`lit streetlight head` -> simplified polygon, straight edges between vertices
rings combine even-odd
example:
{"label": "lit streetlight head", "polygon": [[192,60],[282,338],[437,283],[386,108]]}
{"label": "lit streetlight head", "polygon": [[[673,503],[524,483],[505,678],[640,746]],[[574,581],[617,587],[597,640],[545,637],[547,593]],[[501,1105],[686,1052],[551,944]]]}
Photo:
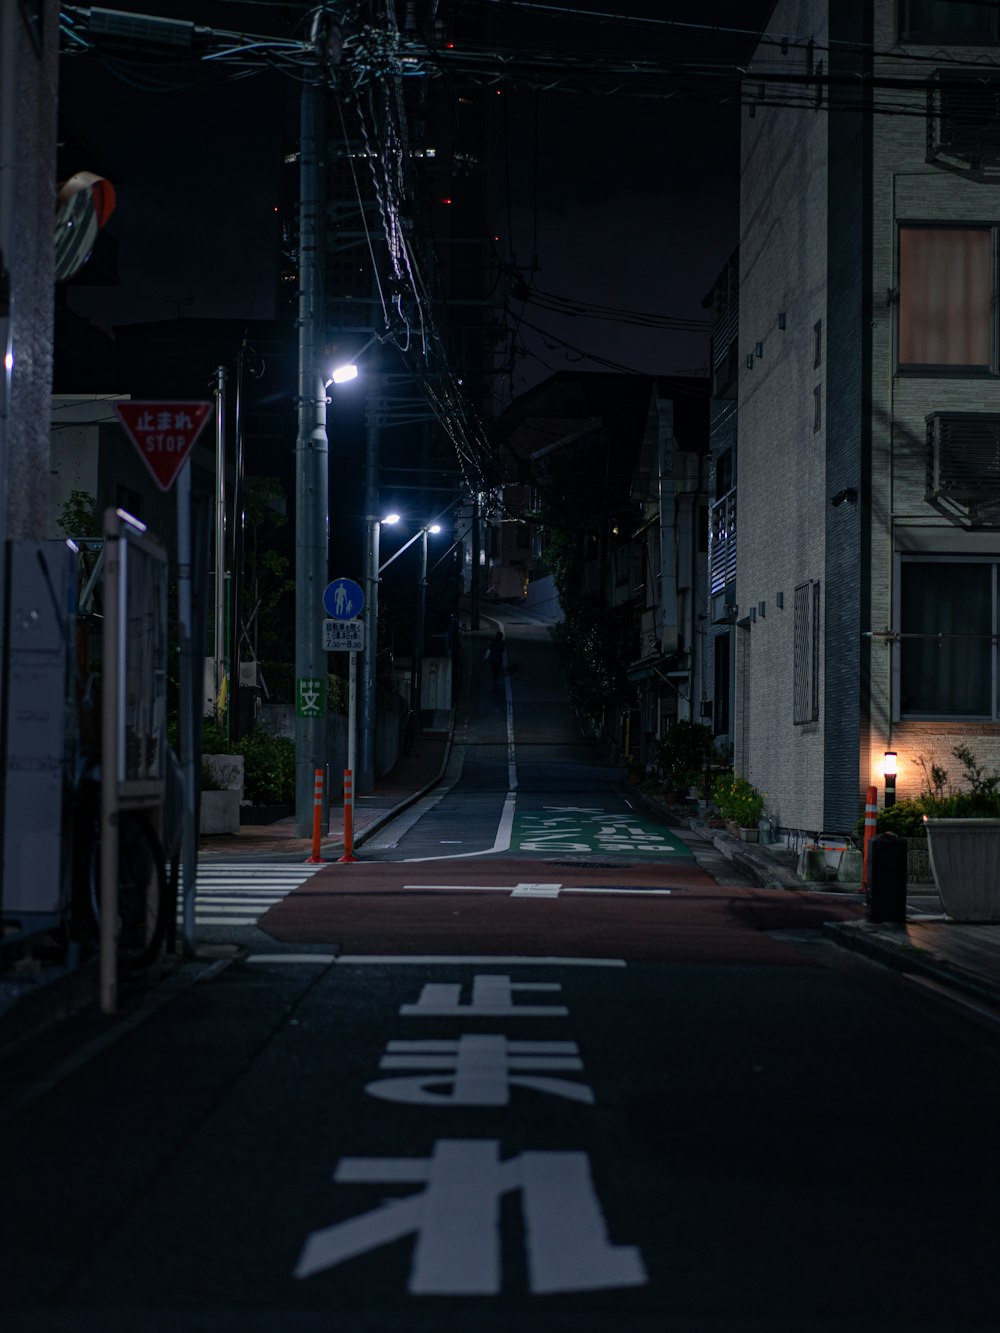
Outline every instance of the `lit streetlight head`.
{"label": "lit streetlight head", "polygon": [[401,516],[397,513],[393,512],[385,516],[380,520],[382,525],[393,525],[399,522]]}
{"label": "lit streetlight head", "polygon": [[430,525],[427,530],[430,534],[436,535],[440,533],[442,529],[440,524],[435,523]]}
{"label": "lit streetlight head", "polygon": [[358,367],[354,363],[337,367],[333,369],[331,377],[331,382],[337,384],[345,383],[353,380],[358,377]]}

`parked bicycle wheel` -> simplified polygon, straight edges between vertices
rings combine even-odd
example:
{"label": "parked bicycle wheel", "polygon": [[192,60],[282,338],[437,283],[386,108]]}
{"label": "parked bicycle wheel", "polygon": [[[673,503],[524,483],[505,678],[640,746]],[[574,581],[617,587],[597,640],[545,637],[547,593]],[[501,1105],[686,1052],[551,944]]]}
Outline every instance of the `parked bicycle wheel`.
{"label": "parked bicycle wheel", "polygon": [[[171,901],[162,846],[151,821],[145,812],[121,810],[118,817],[119,853],[118,876],[118,956],[120,965],[129,970],[146,966],[158,955],[164,939],[171,911]],[[91,849],[90,882],[90,905],[96,929],[99,935],[101,915],[100,871],[101,843],[96,839]],[[153,892],[148,891],[152,882]]]}

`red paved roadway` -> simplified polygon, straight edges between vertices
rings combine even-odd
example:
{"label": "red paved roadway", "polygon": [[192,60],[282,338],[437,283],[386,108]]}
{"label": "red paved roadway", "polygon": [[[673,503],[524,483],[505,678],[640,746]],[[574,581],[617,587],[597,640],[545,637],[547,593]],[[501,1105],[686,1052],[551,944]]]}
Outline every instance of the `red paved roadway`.
{"label": "red paved roadway", "polygon": [[[660,864],[634,864],[602,869],[509,859],[472,860],[435,863],[362,863],[328,866],[260,918],[259,927],[284,944],[321,944],[339,947],[344,954],[469,954],[619,958],[642,961],[804,965],[812,961],[799,945],[765,932],[818,930],[825,920],[859,919],[864,910],[859,896],[720,886],[691,861],[667,868]],[[463,885],[514,887],[527,882],[586,887],[636,886],[640,891],[629,894],[561,894],[557,897],[512,897],[510,892],[460,892]],[[674,889],[669,898],[642,891],[655,888]],[[451,885],[455,888],[410,888],[406,885]]]}

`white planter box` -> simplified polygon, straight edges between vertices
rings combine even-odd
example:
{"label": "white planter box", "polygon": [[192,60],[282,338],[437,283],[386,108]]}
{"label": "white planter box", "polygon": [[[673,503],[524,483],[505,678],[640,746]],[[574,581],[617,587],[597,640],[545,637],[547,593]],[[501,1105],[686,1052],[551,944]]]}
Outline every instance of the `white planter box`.
{"label": "white planter box", "polygon": [[952,920],[970,922],[1000,922],[1000,819],[926,819],[931,869],[945,912]]}
{"label": "white planter box", "polygon": [[241,794],[238,789],[204,790],[201,795],[200,816],[200,835],[205,836],[238,832],[240,825],[240,804]]}

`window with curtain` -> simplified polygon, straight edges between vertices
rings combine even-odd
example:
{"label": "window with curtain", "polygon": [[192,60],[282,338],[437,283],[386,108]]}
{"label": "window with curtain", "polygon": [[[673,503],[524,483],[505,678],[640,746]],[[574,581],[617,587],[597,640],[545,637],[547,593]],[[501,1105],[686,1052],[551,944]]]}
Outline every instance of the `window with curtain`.
{"label": "window with curtain", "polygon": [[990,373],[994,368],[993,298],[995,237],[991,227],[959,227],[901,226],[899,232],[898,366],[902,370],[934,370],[941,372]]}
{"label": "window with curtain", "polygon": [[903,559],[900,569],[899,627],[899,717],[971,717],[991,719],[996,718],[996,648],[994,643],[996,602],[996,562]]}
{"label": "window with curtain", "polygon": [[998,5],[988,0],[900,0],[899,13],[899,38],[917,43],[947,41],[959,44],[991,44],[996,42]]}

